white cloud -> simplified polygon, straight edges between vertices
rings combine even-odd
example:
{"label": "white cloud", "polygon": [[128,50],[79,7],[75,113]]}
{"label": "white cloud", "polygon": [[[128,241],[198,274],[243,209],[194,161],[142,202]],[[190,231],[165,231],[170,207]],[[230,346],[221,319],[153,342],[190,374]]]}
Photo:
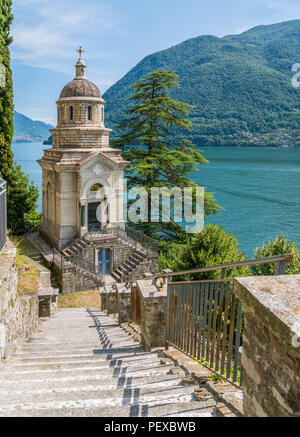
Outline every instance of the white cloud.
{"label": "white cloud", "polygon": [[299,0],[260,0],[263,5],[269,9],[274,11],[275,12],[279,12],[282,14],[292,14],[292,18],[296,16],[297,11],[299,12],[300,9]]}
{"label": "white cloud", "polygon": [[[15,20],[12,29],[14,40],[12,47],[12,57],[27,65],[52,69],[56,71],[69,73],[73,66],[69,60],[76,57],[75,48],[82,44],[85,48],[93,45],[95,36],[99,38],[104,34],[115,29],[113,13],[110,7],[103,1],[86,0],[85,3],[78,0],[26,0],[26,4],[23,0],[15,0],[14,5]],[[89,57],[94,55],[89,52]],[[96,56],[99,58],[99,51]]]}

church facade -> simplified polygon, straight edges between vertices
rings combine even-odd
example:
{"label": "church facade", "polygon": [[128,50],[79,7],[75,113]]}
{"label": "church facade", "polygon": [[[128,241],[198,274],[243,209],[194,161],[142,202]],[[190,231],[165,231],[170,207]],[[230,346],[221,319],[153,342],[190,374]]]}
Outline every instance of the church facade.
{"label": "church facade", "polygon": [[[86,78],[86,65],[82,58],[82,48],[79,49],[80,56],[76,66],[76,77],[64,87],[57,102],[57,127],[52,130],[53,142],[52,148],[44,151],[44,157],[38,161],[42,169],[42,182],[43,208],[40,233],[44,240],[58,251],[68,258],[71,266],[75,256],[96,267],[94,274],[111,275],[117,280],[127,279],[143,272],[155,269],[157,255],[152,250],[145,253],[144,246],[139,240],[148,240],[135,232],[126,229],[124,217],[124,170],[130,163],[122,158],[120,150],[111,148],[109,142],[111,130],[105,127],[104,118],[104,109],[105,103],[97,86]],[[138,265],[132,262],[131,258],[135,259]],[[83,284],[79,289],[86,288]]]}

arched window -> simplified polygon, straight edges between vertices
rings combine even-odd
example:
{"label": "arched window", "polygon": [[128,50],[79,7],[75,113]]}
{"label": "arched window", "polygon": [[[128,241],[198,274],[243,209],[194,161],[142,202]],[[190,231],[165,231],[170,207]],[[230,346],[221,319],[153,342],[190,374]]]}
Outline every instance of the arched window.
{"label": "arched window", "polygon": [[74,115],[74,113],[73,106],[71,106],[70,105],[69,110],[70,121],[73,121]]}
{"label": "arched window", "polygon": [[88,120],[91,121],[92,121],[92,107],[90,106],[88,106]]}

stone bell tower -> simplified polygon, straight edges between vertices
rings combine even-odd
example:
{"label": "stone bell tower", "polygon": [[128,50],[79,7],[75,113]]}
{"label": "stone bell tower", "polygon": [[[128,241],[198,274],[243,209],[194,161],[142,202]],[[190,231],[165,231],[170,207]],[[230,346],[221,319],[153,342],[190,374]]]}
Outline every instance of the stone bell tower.
{"label": "stone bell tower", "polygon": [[111,130],[106,128],[104,122],[104,107],[105,103],[97,86],[86,78],[86,65],[82,57],[83,50],[80,46],[79,53],[79,58],[76,64],[76,77],[64,87],[57,102],[57,127],[51,131],[53,136],[53,145],[51,149],[45,150],[43,158],[38,161],[42,169],[43,210],[41,228],[41,236],[60,251],[78,238],[90,231],[94,231],[102,228],[117,227],[124,229],[125,225],[123,218],[123,172],[129,162],[123,160],[118,149],[109,148],[109,139]]}

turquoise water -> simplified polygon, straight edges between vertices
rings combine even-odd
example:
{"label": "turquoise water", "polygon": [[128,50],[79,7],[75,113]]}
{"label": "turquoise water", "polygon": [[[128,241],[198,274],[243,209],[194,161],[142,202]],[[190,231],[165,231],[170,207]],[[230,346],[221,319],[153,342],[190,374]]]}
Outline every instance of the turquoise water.
{"label": "turquoise water", "polygon": [[[200,185],[207,187],[207,191],[214,193],[218,203],[225,209],[220,216],[216,216],[209,219],[209,223],[219,223],[227,230],[235,234],[240,242],[240,246],[246,253],[248,257],[252,258],[255,247],[283,232],[288,235],[289,239],[294,240],[300,245],[300,149],[235,148],[203,148],[203,155],[211,162],[206,165],[201,165],[199,171],[192,174],[192,178]],[[43,149],[50,147],[39,143],[13,143],[13,149],[16,161],[21,164],[23,169],[40,188],[41,186],[41,170],[36,160],[42,157]]]}

